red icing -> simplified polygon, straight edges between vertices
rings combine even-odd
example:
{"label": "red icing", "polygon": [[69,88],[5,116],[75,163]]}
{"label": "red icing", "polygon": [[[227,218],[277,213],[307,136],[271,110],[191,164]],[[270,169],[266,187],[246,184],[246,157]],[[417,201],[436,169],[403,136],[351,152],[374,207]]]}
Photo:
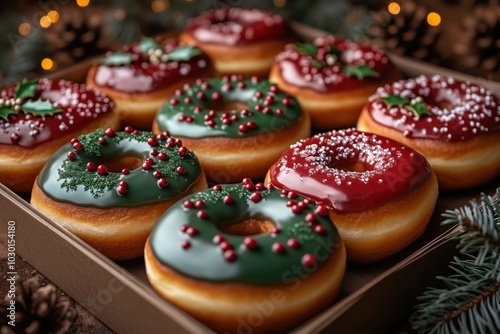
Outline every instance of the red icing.
{"label": "red icing", "polygon": [[193,19],[188,23],[187,30],[198,42],[228,45],[248,44],[257,42],[282,38],[287,34],[287,28],[282,16],[273,13],[257,9],[231,8],[220,8],[214,10],[208,11]]}
{"label": "red icing", "polygon": [[[94,78],[96,86],[106,86],[118,91],[126,93],[139,93],[148,92],[167,87],[180,81],[186,77],[199,77],[209,64],[209,58],[204,53],[195,56],[188,60],[179,62],[173,61],[162,62],[155,64],[151,63],[148,56],[142,52],[137,44],[131,44],[123,47],[123,52],[132,53],[133,57],[131,64],[123,65],[110,65],[102,64],[98,65]],[[179,44],[178,40],[169,38],[158,42],[164,46],[165,54],[173,51]]]}
{"label": "red icing", "polygon": [[[62,80],[54,81],[47,79],[41,79],[38,83],[38,88],[34,97],[26,98],[22,101],[42,99],[50,101],[53,105],[63,110],[51,116],[36,116],[22,112],[9,116],[8,121],[0,118],[0,144],[13,144],[29,148],[81,129],[101,115],[112,111],[114,104],[112,100],[105,95],[90,89],[84,85]],[[13,98],[16,88],[16,84],[0,91],[0,98],[5,99]],[[13,142],[13,136],[19,139]]]}
{"label": "red icing", "polygon": [[[413,150],[399,143],[384,137],[349,129],[321,134],[298,142],[285,151],[270,172],[271,182],[278,188],[296,191],[302,195],[316,200],[320,203],[339,212],[360,212],[373,209],[394,199],[398,199],[417,186],[427,180],[430,174],[430,168],[425,158]],[[363,165],[363,171],[351,171],[346,166],[357,164]],[[341,169],[344,165],[345,170]]]}
{"label": "red icing", "polygon": [[[367,107],[368,113],[378,123],[404,133],[406,137],[435,139],[446,141],[457,141],[466,140],[482,133],[500,131],[500,100],[494,93],[480,86],[456,80],[450,77],[441,77],[436,75],[432,77],[420,76],[416,78],[397,82],[378,89],[375,95],[371,96]],[[402,107],[395,106],[388,109],[385,103],[377,99],[389,95],[400,95],[410,100],[416,97],[421,97],[427,104],[433,115],[424,115],[419,118],[415,117],[412,112]],[[442,104],[447,105],[441,109]]]}
{"label": "red icing", "polygon": [[[282,78],[288,83],[295,86],[306,88],[319,92],[345,91],[360,88],[368,82],[375,82],[379,79],[372,77],[366,77],[361,81],[355,76],[348,76],[341,72],[340,66],[345,65],[359,66],[360,65],[368,65],[382,77],[386,73],[393,67],[383,50],[375,46],[363,44],[331,36],[317,38],[314,43],[318,48],[318,52],[315,57],[297,50],[294,44],[288,44],[285,48],[285,50],[276,56],[276,61],[279,67]],[[331,45],[342,52],[336,64],[328,65],[325,61],[325,53]],[[313,58],[322,62],[322,66],[318,68],[310,65]]]}

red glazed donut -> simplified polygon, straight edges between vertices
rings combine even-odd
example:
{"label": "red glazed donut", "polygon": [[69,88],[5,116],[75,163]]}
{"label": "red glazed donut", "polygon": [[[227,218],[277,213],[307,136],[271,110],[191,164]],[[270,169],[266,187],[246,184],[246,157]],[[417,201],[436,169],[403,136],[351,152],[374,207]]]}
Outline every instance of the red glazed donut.
{"label": "red glazed donut", "polygon": [[450,77],[431,76],[433,77],[420,76],[416,78],[397,82],[378,89],[364,108],[357,125],[358,129],[375,133],[394,139],[411,147],[426,157],[436,174],[441,189],[460,189],[478,185],[493,179],[500,174],[500,102],[498,96],[484,88],[477,85],[456,80]]}
{"label": "red glazed donut", "polygon": [[113,101],[107,96],[89,89],[82,84],[72,83],[68,81],[52,81],[48,79],[42,79],[38,81],[24,81],[0,91],[0,181],[15,192],[28,193],[31,189],[36,176],[42,168],[48,158],[61,146],[72,138],[100,127],[111,127],[115,129],[119,127],[119,120],[116,114],[112,112],[114,105]]}
{"label": "red glazed donut", "polygon": [[284,90],[297,97],[305,112],[309,113],[311,117],[313,128],[326,130],[354,126],[364,104],[380,85],[398,80],[401,75],[382,50],[374,46],[360,44],[350,40],[328,36],[317,38],[313,43],[291,44],[287,45],[284,51],[277,55],[270,74],[270,81],[276,83]]}
{"label": "red glazed donut", "polygon": [[278,188],[293,191],[322,203],[331,209],[330,215],[346,245],[348,259],[353,262],[371,262],[380,260],[400,251],[420,236],[424,231],[432,213],[437,199],[438,189],[436,178],[424,157],[410,148],[385,137],[349,129],[325,133],[300,141],[283,153],[281,157],[269,170],[266,180]]}
{"label": "red glazed donut", "polygon": [[123,124],[130,125],[137,129],[150,130],[154,115],[166,98],[185,83],[193,82],[196,78],[212,74],[212,68],[209,58],[196,47],[179,44],[178,40],[170,38],[162,39],[145,38],[139,43],[124,46],[122,52],[109,53],[97,64],[91,67],[87,75],[87,84],[92,87],[110,96],[116,102],[116,110],[120,115]]}
{"label": "red glazed donut", "polygon": [[189,22],[186,30],[180,34],[180,41],[198,46],[210,56],[218,73],[223,74],[260,75],[267,76],[276,54],[280,52],[289,40],[290,33],[282,17],[276,14],[257,9],[229,8],[220,8],[203,13]]}

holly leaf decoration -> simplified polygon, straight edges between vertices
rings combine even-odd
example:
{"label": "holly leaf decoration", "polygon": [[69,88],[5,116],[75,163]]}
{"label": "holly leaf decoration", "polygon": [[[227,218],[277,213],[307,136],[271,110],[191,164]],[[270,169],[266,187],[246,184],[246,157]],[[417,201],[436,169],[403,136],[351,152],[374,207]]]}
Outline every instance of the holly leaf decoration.
{"label": "holly leaf decoration", "polygon": [[33,97],[35,94],[38,87],[38,82],[34,81],[24,81],[18,83],[14,94],[16,98],[21,98]]}
{"label": "holly leaf decoration", "polygon": [[201,54],[201,50],[195,47],[188,45],[181,45],[183,46],[179,46],[171,52],[167,54],[169,60],[178,61],[185,61],[189,60],[195,56]]}
{"label": "holly leaf decoration", "polygon": [[386,107],[391,108],[395,106],[403,107],[405,105],[409,104],[409,100],[399,95],[387,95],[389,96],[379,98],[378,100],[383,102],[388,106]]}
{"label": "holly leaf decoration", "polygon": [[364,65],[354,66],[350,65],[346,65],[342,67],[342,71],[347,77],[355,76],[360,80],[364,79],[366,77],[379,77],[379,73],[374,70],[370,66]]}
{"label": "holly leaf decoration", "polygon": [[424,102],[416,102],[418,103],[410,104],[403,107],[410,111],[415,115],[415,117],[419,118],[424,115],[432,115],[432,112],[427,108],[427,104]]}
{"label": "holly leaf decoration", "polygon": [[102,59],[102,63],[108,65],[126,65],[131,64],[132,60],[132,54],[129,53],[117,52],[109,56]]}
{"label": "holly leaf decoration", "polygon": [[13,113],[13,112],[12,108],[2,106],[4,107],[0,107],[0,118],[5,119],[3,120],[8,121],[8,119],[9,115]]}
{"label": "holly leaf decoration", "polygon": [[159,43],[153,38],[145,38],[143,39],[142,39],[138,46],[143,53],[147,54],[149,50],[153,49],[163,49],[163,46]]}
{"label": "holly leaf decoration", "polygon": [[24,113],[29,113],[38,116],[54,115],[55,113],[62,112],[62,109],[56,107],[50,102],[51,101],[38,99],[39,100],[32,101],[28,101],[21,106],[21,110],[22,109]]}
{"label": "holly leaf decoration", "polygon": [[306,42],[304,43],[299,43],[294,46],[297,51],[303,53],[313,56],[315,56],[316,55],[318,51],[318,47],[312,43]]}

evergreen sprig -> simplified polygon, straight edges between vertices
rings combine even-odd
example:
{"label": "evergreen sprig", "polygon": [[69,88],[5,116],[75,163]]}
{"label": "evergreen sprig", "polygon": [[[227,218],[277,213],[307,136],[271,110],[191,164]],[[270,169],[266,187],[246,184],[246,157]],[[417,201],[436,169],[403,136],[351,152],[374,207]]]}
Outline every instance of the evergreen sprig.
{"label": "evergreen sprig", "polygon": [[462,228],[451,237],[458,240],[458,247],[460,255],[454,257],[449,266],[453,273],[449,276],[438,276],[444,287],[440,288],[433,287],[426,290],[418,299],[419,303],[409,320],[412,327],[422,333],[440,334],[449,333],[500,333],[500,203],[498,199],[500,195],[500,187],[494,196],[488,196],[482,193],[480,202],[471,201],[470,205],[454,210],[448,210],[443,214],[444,220],[442,225],[457,224]]}

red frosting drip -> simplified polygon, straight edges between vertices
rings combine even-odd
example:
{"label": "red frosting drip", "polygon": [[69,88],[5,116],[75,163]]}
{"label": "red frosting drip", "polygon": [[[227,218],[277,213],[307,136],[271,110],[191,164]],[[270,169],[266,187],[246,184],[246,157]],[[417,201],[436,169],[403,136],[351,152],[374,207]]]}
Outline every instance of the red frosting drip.
{"label": "red frosting drip", "polygon": [[281,189],[292,190],[304,196],[309,197],[339,212],[360,212],[373,209],[390,201],[400,198],[417,186],[427,180],[430,174],[430,168],[425,158],[413,150],[395,141],[376,135],[350,129],[325,133],[300,141],[283,153],[281,157],[271,170],[270,175],[272,184]]}
{"label": "red frosting drip", "polygon": [[[149,57],[142,52],[137,43],[123,46],[123,52],[132,53],[133,59],[131,64],[123,65],[110,65],[102,64],[98,65],[94,78],[96,85],[101,86],[106,86],[118,91],[126,93],[140,93],[149,92],[172,85],[186,77],[198,77],[207,66],[208,68],[210,60],[207,55],[203,54],[197,55],[193,57],[188,61],[183,61],[179,62],[170,60],[163,63],[154,64],[150,62]],[[165,54],[173,51],[179,44],[178,40],[170,38],[158,42],[164,45]]]}
{"label": "red frosting drip", "polygon": [[[24,99],[24,101],[41,99],[50,101],[56,107],[63,110],[51,116],[37,116],[20,112],[9,117],[8,122],[0,118],[0,144],[13,144],[28,148],[54,139],[82,128],[101,115],[112,111],[114,104],[110,98],[103,94],[90,89],[84,85],[62,80],[58,81],[52,81],[48,79],[41,79],[38,83],[38,88],[34,97]],[[16,84],[0,91],[0,98],[5,99],[13,98],[16,88]],[[12,137],[18,137],[19,141],[13,141]]]}
{"label": "red frosting drip", "polygon": [[[422,76],[404,81],[399,81],[378,89],[375,95],[371,96],[367,108],[368,112],[375,121],[385,126],[393,128],[404,133],[406,137],[435,139],[443,141],[457,141],[466,140],[486,132],[500,131],[500,100],[494,93],[480,86],[456,80],[450,77],[441,77],[437,75],[430,77]],[[394,106],[389,109],[386,104],[377,99],[389,95],[399,95],[409,99],[421,96],[433,115],[424,115],[419,118],[415,117],[412,112],[402,107]]]}
{"label": "red frosting drip", "polygon": [[278,39],[284,37],[287,32],[286,24],[281,16],[273,13],[256,9],[232,8],[222,8],[208,11],[193,19],[188,23],[187,30],[197,41],[205,43],[211,43],[228,45],[247,44],[267,40]]}
{"label": "red frosting drip", "polygon": [[[285,50],[276,56],[276,61],[279,67],[282,78],[288,83],[292,85],[313,90],[317,92],[325,93],[335,91],[346,91],[362,87],[368,82],[375,82],[379,79],[372,77],[365,77],[362,81],[355,76],[348,76],[341,71],[341,66],[346,65],[351,65],[355,66],[364,65],[368,65],[378,73],[381,77],[390,70],[393,66],[383,51],[383,50],[375,46],[356,43],[356,42],[331,36],[317,38],[314,43],[318,48],[318,54],[314,57],[309,54],[303,53],[296,49],[294,44],[290,44],[285,47]],[[331,45],[341,51],[340,57],[337,63],[329,65],[324,62],[325,58],[325,53]],[[310,65],[313,58],[323,62],[323,66],[319,68]]]}

